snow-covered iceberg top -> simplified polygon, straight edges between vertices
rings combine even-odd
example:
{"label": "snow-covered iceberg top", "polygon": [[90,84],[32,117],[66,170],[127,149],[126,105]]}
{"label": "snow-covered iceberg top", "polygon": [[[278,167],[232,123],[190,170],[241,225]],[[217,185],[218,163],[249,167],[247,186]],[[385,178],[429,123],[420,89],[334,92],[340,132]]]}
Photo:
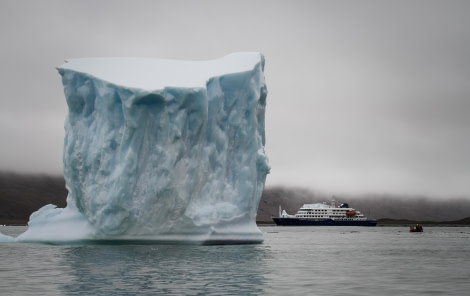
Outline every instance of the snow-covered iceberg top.
{"label": "snow-covered iceberg top", "polygon": [[69,193],[65,210],[47,205],[31,216],[28,230],[15,241],[41,241],[63,243],[78,241],[122,240],[216,243],[262,242],[262,234],[256,225],[256,214],[269,166],[264,150],[265,140],[264,120],[267,91],[263,71],[265,58],[259,53],[237,53],[212,61],[182,61],[130,58],[99,58],[71,59],[58,68],[62,81],[69,110],[65,123],[66,134],[64,142],[64,176]]}
{"label": "snow-covered iceberg top", "polygon": [[164,59],[107,57],[109,58],[87,58],[67,59],[65,64],[59,67],[59,71],[64,71],[68,70],[89,75],[99,79],[122,87],[139,89],[149,91],[161,90],[167,87],[190,88],[205,88],[207,83],[211,78],[223,76],[230,73],[252,72],[257,65],[264,67],[264,59],[262,55],[258,53],[237,53],[228,55],[222,58],[208,61],[189,61]]}

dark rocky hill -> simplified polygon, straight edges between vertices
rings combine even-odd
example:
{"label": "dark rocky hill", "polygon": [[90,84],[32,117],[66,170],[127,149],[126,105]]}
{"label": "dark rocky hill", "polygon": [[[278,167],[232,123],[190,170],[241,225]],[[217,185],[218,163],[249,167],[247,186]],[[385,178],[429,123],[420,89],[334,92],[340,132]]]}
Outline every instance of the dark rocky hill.
{"label": "dark rocky hill", "polygon": [[63,176],[33,175],[28,175],[0,172],[0,224],[25,224],[29,220],[29,216],[35,211],[47,204],[54,204],[60,207],[65,207],[67,192]]}
{"label": "dark rocky hill", "polygon": [[[337,204],[346,203],[372,218],[381,219],[424,221],[456,221],[470,217],[470,197],[436,199],[419,196],[368,195],[360,196],[331,196],[326,194],[304,189],[283,187],[271,187],[264,190],[259,206],[257,218],[257,222],[272,222],[271,217],[278,216],[279,205],[289,213],[294,214],[304,203],[329,202],[334,198]],[[67,192],[63,176],[35,175],[28,175],[0,172],[0,224],[27,224],[30,214],[47,204],[52,204],[65,208]]]}
{"label": "dark rocky hill", "polygon": [[360,211],[370,218],[381,219],[385,218],[398,220],[405,219],[419,221],[455,221],[470,217],[470,197],[452,197],[439,199],[420,196],[399,196],[383,194],[379,195],[347,196],[332,196],[312,191],[293,188],[277,187],[265,189],[262,196],[257,217],[258,221],[270,221],[272,216],[278,216],[280,204],[288,213],[293,214],[305,203],[325,202],[330,203],[333,198],[336,204],[347,203],[352,207]]}

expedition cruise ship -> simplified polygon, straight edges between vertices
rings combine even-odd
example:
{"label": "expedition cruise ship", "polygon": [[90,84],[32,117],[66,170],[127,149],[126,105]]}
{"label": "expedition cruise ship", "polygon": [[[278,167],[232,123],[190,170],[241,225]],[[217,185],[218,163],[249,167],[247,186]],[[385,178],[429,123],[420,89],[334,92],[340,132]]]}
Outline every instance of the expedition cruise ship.
{"label": "expedition cruise ship", "polygon": [[326,202],[311,204],[305,204],[299,209],[295,215],[290,215],[279,207],[279,217],[273,217],[274,222],[278,225],[287,226],[376,226],[378,220],[369,219],[360,212],[355,209],[350,207],[346,202],[337,207],[336,208],[335,203],[333,200],[329,206]]}

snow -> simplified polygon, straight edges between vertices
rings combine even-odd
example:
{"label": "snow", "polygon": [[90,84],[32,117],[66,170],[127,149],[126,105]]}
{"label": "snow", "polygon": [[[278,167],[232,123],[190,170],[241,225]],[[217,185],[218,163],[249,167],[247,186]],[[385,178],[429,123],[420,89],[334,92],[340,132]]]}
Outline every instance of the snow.
{"label": "snow", "polygon": [[222,76],[228,73],[237,73],[251,71],[258,63],[263,62],[262,57],[259,53],[237,53],[228,55],[222,58],[209,61],[189,61],[162,59],[136,58],[89,58],[67,59],[65,64],[59,67],[59,71],[69,70],[89,75],[122,87],[153,91],[157,90],[161,90],[166,87],[201,88],[205,88],[207,82],[211,77]]}
{"label": "snow", "polygon": [[[261,232],[256,225],[256,213],[269,169],[268,160],[264,150],[265,141],[264,120],[267,91],[264,76],[264,57],[259,53],[237,53],[211,61],[184,61],[132,58],[93,58],[71,59],[59,69],[69,110],[65,123],[64,156],[64,175],[69,193],[65,210],[51,205],[45,206],[31,216],[28,230],[14,241],[63,243],[110,240],[169,241],[187,243],[254,243],[263,241]],[[0,236],[0,241],[7,241],[11,239]]]}

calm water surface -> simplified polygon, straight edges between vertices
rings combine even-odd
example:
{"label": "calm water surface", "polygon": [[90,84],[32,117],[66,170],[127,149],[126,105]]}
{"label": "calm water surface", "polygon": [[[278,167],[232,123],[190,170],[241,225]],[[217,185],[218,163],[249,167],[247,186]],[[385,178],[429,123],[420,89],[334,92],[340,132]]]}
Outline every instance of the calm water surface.
{"label": "calm water surface", "polygon": [[[407,227],[285,227],[267,226],[259,228],[264,232],[265,243],[256,245],[198,246],[188,245],[107,245],[55,246],[39,244],[0,244],[0,295],[134,295],[138,294],[161,295],[366,295],[468,295],[470,272],[470,227],[427,227],[424,233],[409,233]],[[3,234],[16,235],[24,231],[26,227],[10,227],[2,226],[0,230]]]}

